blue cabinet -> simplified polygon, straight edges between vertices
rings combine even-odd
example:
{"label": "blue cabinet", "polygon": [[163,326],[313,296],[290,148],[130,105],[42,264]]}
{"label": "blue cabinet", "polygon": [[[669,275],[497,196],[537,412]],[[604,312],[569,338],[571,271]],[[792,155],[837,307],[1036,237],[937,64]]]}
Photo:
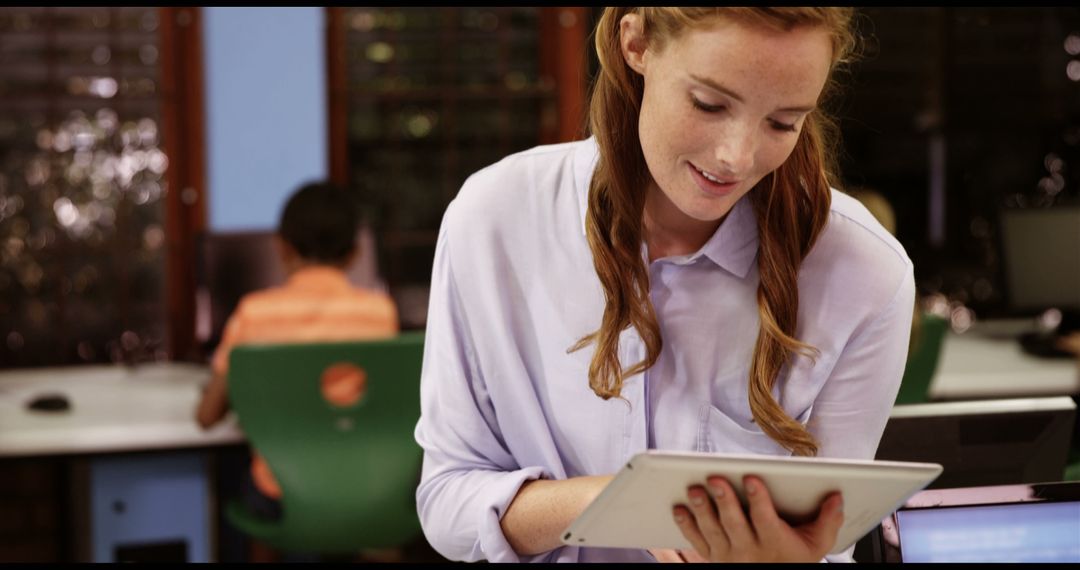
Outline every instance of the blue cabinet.
{"label": "blue cabinet", "polygon": [[212,555],[213,504],[206,455],[202,452],[94,457],[89,464],[90,553],[92,562],[162,561],[209,562]]}

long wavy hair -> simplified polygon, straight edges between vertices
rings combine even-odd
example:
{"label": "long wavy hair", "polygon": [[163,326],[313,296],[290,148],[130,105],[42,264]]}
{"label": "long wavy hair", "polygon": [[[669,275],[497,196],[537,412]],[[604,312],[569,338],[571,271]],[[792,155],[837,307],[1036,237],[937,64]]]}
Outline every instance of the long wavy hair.
{"label": "long wavy hair", "polygon": [[[657,317],[649,297],[649,273],[641,254],[645,192],[651,180],[638,135],[638,119],[643,96],[644,79],[625,64],[620,45],[620,21],[625,14],[640,14],[650,49],[662,49],[664,44],[687,29],[706,27],[717,18],[731,18],[743,24],[784,31],[800,26],[822,27],[831,34],[833,52],[828,81],[820,99],[823,103],[835,89],[834,70],[852,56],[857,39],[852,29],[853,10],[849,8],[605,8],[595,31],[595,46],[601,70],[592,87],[588,125],[600,149],[600,159],[590,184],[586,225],[587,238],[607,301],[599,329],[579,340],[569,351],[597,343],[589,371],[590,388],[601,398],[619,397],[624,379],[652,367],[661,353],[662,341]],[[795,338],[799,300],[797,284],[798,269],[826,223],[831,201],[830,188],[835,179],[836,125],[819,107],[807,116],[791,156],[749,192],[759,229],[758,271],[760,278],[757,295],[760,326],[749,375],[749,403],[754,419],[766,434],[796,455],[816,456],[818,444],[803,425],[789,417],[771,394],[779,374],[796,352],[813,358],[817,350]],[[645,359],[624,370],[617,354],[620,333],[633,325],[647,348]]]}

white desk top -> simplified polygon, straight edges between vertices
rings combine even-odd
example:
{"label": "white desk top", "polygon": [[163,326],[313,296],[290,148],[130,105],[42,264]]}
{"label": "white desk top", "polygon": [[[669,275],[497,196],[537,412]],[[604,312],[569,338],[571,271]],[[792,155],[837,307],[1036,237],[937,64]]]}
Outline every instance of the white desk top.
{"label": "white desk top", "polygon": [[[150,363],[131,368],[118,365],[101,365],[9,370],[0,371],[0,457],[115,452],[226,445],[246,441],[232,414],[212,429],[203,431],[193,419],[203,385],[209,380],[210,373],[208,367],[185,363]],[[63,392],[72,406],[67,412],[30,411],[26,406],[33,397],[50,392]]]}
{"label": "white desk top", "polygon": [[949,332],[945,338],[936,374],[929,388],[929,397],[934,400],[950,400],[1071,395],[1080,393],[1080,369],[1075,359],[1040,358],[1023,352],[1017,339],[1017,334],[1031,328],[1031,320],[1010,320],[980,322],[963,334]]}

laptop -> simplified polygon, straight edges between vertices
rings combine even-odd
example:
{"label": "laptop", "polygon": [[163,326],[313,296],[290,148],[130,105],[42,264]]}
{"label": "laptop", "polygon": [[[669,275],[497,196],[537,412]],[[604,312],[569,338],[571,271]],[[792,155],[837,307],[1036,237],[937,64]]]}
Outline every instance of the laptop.
{"label": "laptop", "polygon": [[881,525],[882,562],[1080,562],[1080,481],[924,490],[914,495]]}

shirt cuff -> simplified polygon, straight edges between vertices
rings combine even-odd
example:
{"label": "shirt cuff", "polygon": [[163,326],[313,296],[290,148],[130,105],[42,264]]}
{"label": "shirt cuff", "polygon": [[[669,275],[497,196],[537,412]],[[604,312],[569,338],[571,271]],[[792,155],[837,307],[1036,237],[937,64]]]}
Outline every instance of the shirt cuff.
{"label": "shirt cuff", "polygon": [[493,497],[498,497],[497,501],[489,505],[480,523],[479,547],[482,552],[481,557],[491,562],[536,562],[547,561],[559,548],[549,552],[528,556],[519,556],[510,545],[502,531],[500,522],[502,517],[524,483],[541,478],[548,474],[540,467],[530,467],[507,473],[493,482],[487,492]]}

